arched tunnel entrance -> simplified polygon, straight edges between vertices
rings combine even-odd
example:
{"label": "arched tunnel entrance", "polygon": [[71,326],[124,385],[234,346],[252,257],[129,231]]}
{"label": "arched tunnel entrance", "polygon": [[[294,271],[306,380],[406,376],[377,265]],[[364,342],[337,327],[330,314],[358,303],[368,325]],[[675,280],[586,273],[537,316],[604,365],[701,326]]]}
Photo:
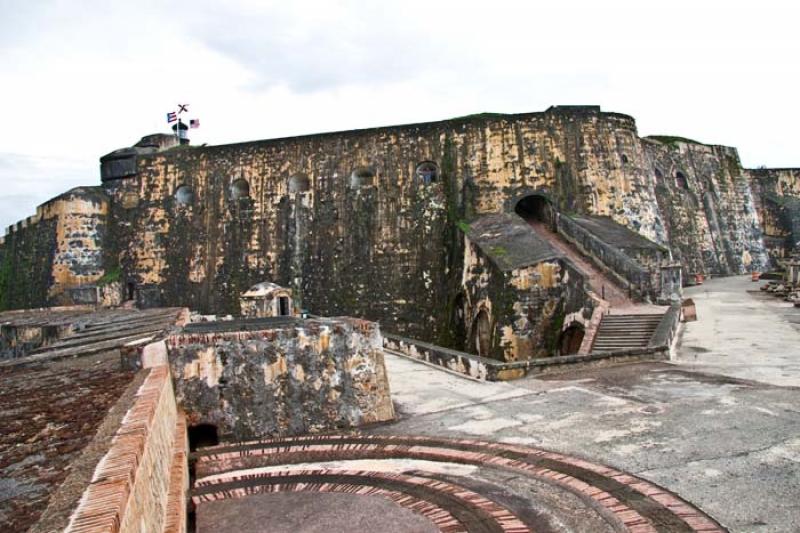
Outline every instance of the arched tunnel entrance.
{"label": "arched tunnel entrance", "polygon": [[559,351],[558,355],[568,355],[577,354],[579,351],[585,335],[585,329],[581,324],[575,323],[572,324],[562,332],[559,341]]}
{"label": "arched tunnel entrance", "polygon": [[188,427],[188,438],[190,451],[195,451],[199,448],[218,445],[219,441],[218,431],[216,426],[211,424],[200,424]]}
{"label": "arched tunnel entrance", "polygon": [[538,194],[532,194],[522,198],[515,204],[515,213],[530,223],[541,223],[552,229],[554,223],[553,210],[550,202],[545,196]]}

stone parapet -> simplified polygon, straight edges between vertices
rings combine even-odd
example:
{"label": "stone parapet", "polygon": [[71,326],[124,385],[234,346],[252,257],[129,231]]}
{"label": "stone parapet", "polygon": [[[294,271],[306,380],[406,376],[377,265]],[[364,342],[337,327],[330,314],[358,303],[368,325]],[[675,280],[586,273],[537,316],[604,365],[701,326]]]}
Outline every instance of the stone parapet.
{"label": "stone parapet", "polygon": [[376,323],[346,318],[304,320],[290,317],[190,325],[181,333],[167,338],[168,353],[179,404],[186,412],[190,426],[208,424],[216,427],[221,438],[237,441],[268,436],[306,434],[391,420],[394,415],[383,358],[380,331]]}

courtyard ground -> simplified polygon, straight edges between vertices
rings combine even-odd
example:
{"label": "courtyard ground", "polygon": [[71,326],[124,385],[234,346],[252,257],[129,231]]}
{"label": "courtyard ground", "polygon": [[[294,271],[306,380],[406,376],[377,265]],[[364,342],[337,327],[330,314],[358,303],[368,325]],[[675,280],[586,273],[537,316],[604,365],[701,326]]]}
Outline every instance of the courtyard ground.
{"label": "courtyard ground", "polygon": [[760,293],[751,293],[759,287],[744,277],[714,279],[685,293],[696,301],[699,321],[684,325],[673,362],[613,366],[503,383],[480,383],[395,356],[386,355],[392,391],[400,417],[396,423],[373,429],[370,433],[463,437],[536,446],[611,465],[666,487],[706,511],[734,532],[800,532],[800,309]]}

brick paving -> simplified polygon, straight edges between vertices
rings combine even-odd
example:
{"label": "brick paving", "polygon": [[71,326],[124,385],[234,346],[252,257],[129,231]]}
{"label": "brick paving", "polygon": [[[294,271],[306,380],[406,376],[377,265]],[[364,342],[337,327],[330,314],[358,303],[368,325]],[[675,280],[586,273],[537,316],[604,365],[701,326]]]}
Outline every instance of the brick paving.
{"label": "brick paving", "polygon": [[[338,491],[384,495],[395,501],[405,501],[413,508],[421,506],[420,499],[436,505],[425,511],[442,517],[442,522],[433,521],[443,531],[549,531],[547,526],[527,524],[521,517],[523,508],[507,508],[493,501],[489,495],[475,493],[433,472],[408,472],[389,474],[377,471],[350,471],[346,462],[365,458],[373,461],[405,459],[476,466],[510,472],[533,481],[546,481],[554,492],[566,491],[588,502],[613,529],[635,532],[724,532],[724,528],[697,508],[661,487],[621,471],[581,459],[536,448],[466,439],[447,439],[423,437],[345,435],[333,435],[277,439],[204,449],[196,454],[197,479],[193,491],[194,502],[201,508],[204,501],[246,497],[250,494],[267,492]],[[310,468],[315,463],[324,464],[325,468]],[[398,493],[411,498],[398,500]],[[338,462],[342,463],[339,468],[330,468]],[[480,519],[480,511],[489,516]]]}
{"label": "brick paving", "polygon": [[24,531],[38,520],[48,503],[50,495],[64,480],[70,472],[69,466],[89,442],[110,408],[133,377],[133,372],[119,370],[118,357],[92,359],[89,365],[77,364],[71,367],[13,367],[0,369],[0,473],[0,477],[12,489],[0,499],[0,531]]}

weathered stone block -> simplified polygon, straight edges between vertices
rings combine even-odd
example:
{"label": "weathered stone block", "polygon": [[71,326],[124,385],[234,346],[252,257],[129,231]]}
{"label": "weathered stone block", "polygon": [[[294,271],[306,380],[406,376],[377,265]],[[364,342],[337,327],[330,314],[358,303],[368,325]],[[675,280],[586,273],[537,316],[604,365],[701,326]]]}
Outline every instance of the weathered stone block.
{"label": "weathered stone block", "polygon": [[209,424],[216,426],[221,437],[235,440],[245,440],[267,436],[296,435],[357,426],[392,419],[394,415],[382,351],[382,339],[376,323],[344,318],[304,320],[286,317],[280,318],[188,325],[182,334],[170,337],[167,342],[178,402],[186,412],[190,425]]}

